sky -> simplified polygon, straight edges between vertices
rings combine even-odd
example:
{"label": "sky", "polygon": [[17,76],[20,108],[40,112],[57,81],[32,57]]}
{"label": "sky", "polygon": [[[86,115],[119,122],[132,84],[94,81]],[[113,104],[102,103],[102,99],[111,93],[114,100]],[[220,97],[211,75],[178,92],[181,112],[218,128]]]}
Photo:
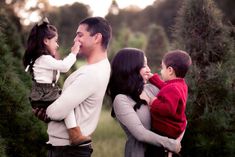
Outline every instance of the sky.
{"label": "sky", "polygon": [[[104,17],[108,12],[108,10],[112,2],[112,0],[49,0],[50,5],[55,6],[60,6],[68,4],[73,4],[71,3],[77,2],[85,4],[89,6],[90,6],[91,11],[93,14],[93,16],[100,16]],[[40,20],[39,12],[37,11],[32,12],[34,13],[29,13],[25,11],[26,10],[27,10],[31,7],[36,5],[37,4],[37,0],[28,0],[24,10],[20,10],[19,9],[18,13],[24,20],[22,21],[24,25],[28,25],[32,22],[36,22]],[[149,5],[150,5],[156,0],[116,0],[117,3],[120,9],[121,8],[122,9],[127,7],[131,5],[134,5],[142,9]],[[6,2],[11,1],[13,0],[6,0]]]}
{"label": "sky", "polygon": [[[100,16],[104,17],[107,13],[110,6],[112,2],[112,0],[49,0],[50,5],[59,6],[67,4],[71,4],[75,2],[78,2],[83,3],[90,6],[92,13],[93,11],[93,16]],[[155,0],[116,0],[116,1],[120,9],[127,7],[131,5],[135,5],[143,9],[144,8],[147,6],[152,4]]]}

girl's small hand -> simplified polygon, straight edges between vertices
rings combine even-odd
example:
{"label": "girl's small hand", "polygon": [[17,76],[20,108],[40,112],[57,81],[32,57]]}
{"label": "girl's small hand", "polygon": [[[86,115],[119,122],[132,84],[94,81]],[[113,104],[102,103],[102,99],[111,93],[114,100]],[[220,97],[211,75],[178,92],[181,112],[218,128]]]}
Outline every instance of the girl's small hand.
{"label": "girl's small hand", "polygon": [[36,109],[32,109],[32,111],[37,118],[45,122],[45,123],[49,123],[51,120],[50,119],[46,114],[46,109],[40,108],[34,108]]}
{"label": "girl's small hand", "polygon": [[81,43],[77,41],[75,41],[74,44],[71,49],[71,52],[75,54],[76,56],[78,54],[80,49]]}

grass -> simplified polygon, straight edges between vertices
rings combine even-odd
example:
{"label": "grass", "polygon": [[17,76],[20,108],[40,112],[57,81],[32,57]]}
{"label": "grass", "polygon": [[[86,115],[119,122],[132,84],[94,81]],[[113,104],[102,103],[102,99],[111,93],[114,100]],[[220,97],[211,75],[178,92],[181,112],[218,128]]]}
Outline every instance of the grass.
{"label": "grass", "polygon": [[123,157],[124,155],[124,151],[125,141],[126,141],[124,132],[118,122],[112,118],[109,111],[105,109],[103,109],[101,113],[100,119],[97,127],[92,137],[93,139],[93,147],[94,151],[93,152],[92,157],[109,157],[107,156],[116,157]]}

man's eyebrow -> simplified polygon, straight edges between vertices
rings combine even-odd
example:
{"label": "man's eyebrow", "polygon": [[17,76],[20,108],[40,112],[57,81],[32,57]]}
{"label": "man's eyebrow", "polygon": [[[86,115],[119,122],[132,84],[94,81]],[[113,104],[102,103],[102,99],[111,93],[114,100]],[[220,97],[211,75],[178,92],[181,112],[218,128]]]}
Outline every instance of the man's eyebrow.
{"label": "man's eyebrow", "polygon": [[76,32],[76,35],[78,35],[82,34],[82,32],[78,32],[80,31]]}

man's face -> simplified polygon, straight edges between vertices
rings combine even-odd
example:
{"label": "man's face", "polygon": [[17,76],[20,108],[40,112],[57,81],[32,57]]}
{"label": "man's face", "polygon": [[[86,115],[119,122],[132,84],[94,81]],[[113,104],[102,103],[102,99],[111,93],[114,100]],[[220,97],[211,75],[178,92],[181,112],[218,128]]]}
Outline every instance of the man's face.
{"label": "man's face", "polygon": [[90,35],[90,32],[87,31],[87,27],[89,27],[85,24],[80,24],[78,28],[76,33],[76,37],[75,37],[74,41],[79,41],[81,44],[79,53],[86,56],[90,56],[89,55],[93,50],[95,42],[95,37]]}

